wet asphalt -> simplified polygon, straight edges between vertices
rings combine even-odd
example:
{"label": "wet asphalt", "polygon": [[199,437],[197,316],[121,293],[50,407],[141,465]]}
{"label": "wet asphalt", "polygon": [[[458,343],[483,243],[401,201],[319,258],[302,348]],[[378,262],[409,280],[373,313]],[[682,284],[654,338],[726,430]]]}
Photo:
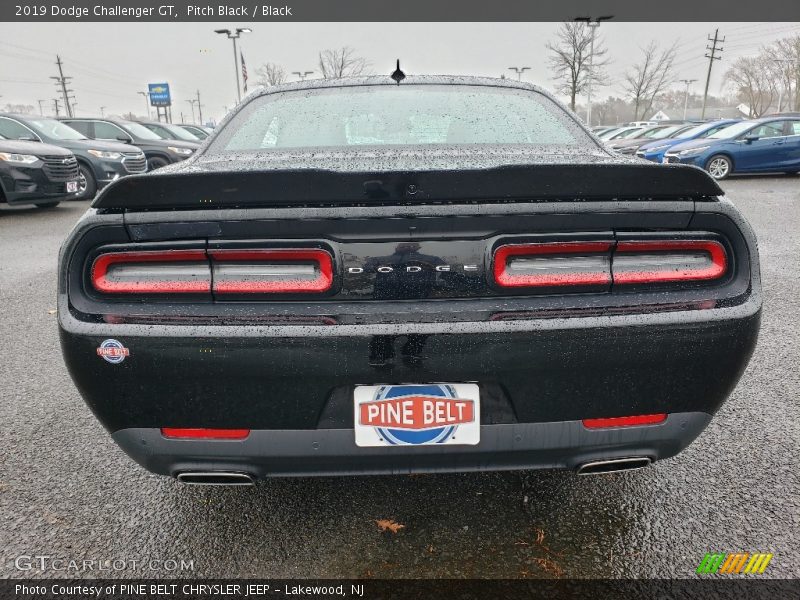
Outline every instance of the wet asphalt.
{"label": "wet asphalt", "polygon": [[[0,577],[433,577],[691,577],[705,552],[763,551],[775,553],[765,577],[800,577],[800,368],[800,177],[751,177],[723,182],[727,194],[753,224],[759,239],[765,302],[761,334],[756,352],[738,387],[708,428],[685,452],[643,471],[581,478],[566,472],[522,472],[444,475],[270,480],[252,488],[195,488],[149,474],[127,458],[89,412],[71,381],[61,359],[54,312],[56,259],[59,244],[88,203],[73,202],[51,210],[0,207]],[[17,557],[38,555],[68,560],[116,560],[116,570],[74,569],[19,570]],[[381,532],[378,520],[389,520],[403,527]]]}

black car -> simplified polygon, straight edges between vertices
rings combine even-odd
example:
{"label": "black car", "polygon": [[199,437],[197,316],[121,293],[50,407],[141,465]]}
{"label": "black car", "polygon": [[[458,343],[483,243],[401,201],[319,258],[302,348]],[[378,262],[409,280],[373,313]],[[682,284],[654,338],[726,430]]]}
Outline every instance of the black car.
{"label": "black car", "polygon": [[102,140],[112,140],[134,145],[142,150],[146,156],[147,170],[153,170],[185,159],[192,155],[199,147],[199,143],[186,141],[167,141],[137,122],[118,119],[65,118],[61,120],[91,139]]}
{"label": "black car", "polygon": [[77,161],[72,153],[64,148],[26,141],[12,141],[0,136],[0,203],[15,205],[33,204],[41,208],[57,207],[61,200],[73,197],[77,194],[79,170]]}
{"label": "black car", "polygon": [[296,83],[271,87],[249,97],[221,125],[195,157],[167,171],[122,179],[105,189],[65,242],[60,256],[58,310],[63,356],[83,399],[123,449],[147,469],[191,483],[248,484],[265,476],[557,468],[596,473],[637,468],[678,453],[700,434],[737,383],[753,351],[760,323],[761,291],[756,242],[752,230],[708,174],[688,166],[660,165],[608,152],[553,96],[527,83],[467,77],[408,77],[399,85],[386,76]]}
{"label": "black car", "polygon": [[139,123],[157,135],[162,139],[169,140],[186,141],[199,144],[201,140],[194,134],[180,126],[175,124],[162,122],[144,121],[139,121]]}
{"label": "black car", "polygon": [[115,142],[92,141],[59,120],[32,115],[0,114],[0,134],[9,139],[26,140],[59,146],[72,152],[77,159],[80,171],[79,176],[79,192],[75,199],[92,199],[96,193],[110,182],[127,175],[146,172],[146,166],[143,153],[137,148]]}
{"label": "black car", "polygon": [[670,138],[696,126],[692,123],[682,123],[678,124],[662,125],[647,129],[644,131],[629,137],[625,136],[606,143],[607,147],[621,154],[635,154],[640,147],[654,140]]}

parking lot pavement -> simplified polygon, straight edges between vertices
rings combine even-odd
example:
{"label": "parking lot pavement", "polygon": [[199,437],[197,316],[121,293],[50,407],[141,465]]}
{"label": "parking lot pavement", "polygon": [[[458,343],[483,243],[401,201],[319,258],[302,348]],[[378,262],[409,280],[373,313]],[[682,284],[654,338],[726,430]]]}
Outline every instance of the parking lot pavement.
{"label": "parking lot pavement", "polygon": [[[110,575],[130,577],[176,576],[265,577],[688,577],[707,551],[759,551],[775,553],[765,576],[800,577],[800,491],[797,455],[800,444],[800,374],[797,370],[800,303],[800,178],[762,177],[723,181],[723,187],[753,224],[760,242],[765,301],[763,324],[756,354],[733,395],[700,438],[684,453],[646,470],[624,474],[583,477],[557,472],[270,480],[253,489],[189,488],[145,472],[121,453],[83,403],[63,365],[58,344],[55,314],[55,275],[58,245],[87,203],[67,203],[51,211],[0,209],[0,444],[0,546],[3,550],[0,577],[90,575],[82,572],[21,572],[13,564],[18,555],[44,554],[67,559],[124,559],[126,567]],[[157,561],[193,560],[193,569],[177,573]],[[378,519],[390,519],[405,526],[396,533],[379,530]]]}

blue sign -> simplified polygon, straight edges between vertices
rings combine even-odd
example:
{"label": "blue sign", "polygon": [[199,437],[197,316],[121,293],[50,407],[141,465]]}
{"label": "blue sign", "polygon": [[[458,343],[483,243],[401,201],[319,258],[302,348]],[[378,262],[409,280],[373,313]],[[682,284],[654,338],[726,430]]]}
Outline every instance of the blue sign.
{"label": "blue sign", "polygon": [[148,89],[151,106],[157,107],[160,106],[171,106],[171,97],[168,83],[152,83],[148,85]]}

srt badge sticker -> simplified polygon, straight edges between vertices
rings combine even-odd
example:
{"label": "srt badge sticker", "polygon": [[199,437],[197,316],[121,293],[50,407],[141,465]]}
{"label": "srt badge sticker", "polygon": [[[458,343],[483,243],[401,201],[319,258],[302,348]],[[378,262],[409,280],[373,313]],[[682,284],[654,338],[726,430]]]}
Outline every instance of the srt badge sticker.
{"label": "srt badge sticker", "polygon": [[102,342],[100,346],[96,350],[98,355],[111,364],[118,364],[124,361],[124,360],[130,353],[129,349],[125,347],[122,343],[114,339],[107,339]]}
{"label": "srt badge sticker", "polygon": [[383,446],[449,444],[473,445],[478,443],[480,435],[478,386],[473,384],[431,384],[427,385],[402,385],[358,386],[355,391],[355,422],[356,444],[360,446]]}

